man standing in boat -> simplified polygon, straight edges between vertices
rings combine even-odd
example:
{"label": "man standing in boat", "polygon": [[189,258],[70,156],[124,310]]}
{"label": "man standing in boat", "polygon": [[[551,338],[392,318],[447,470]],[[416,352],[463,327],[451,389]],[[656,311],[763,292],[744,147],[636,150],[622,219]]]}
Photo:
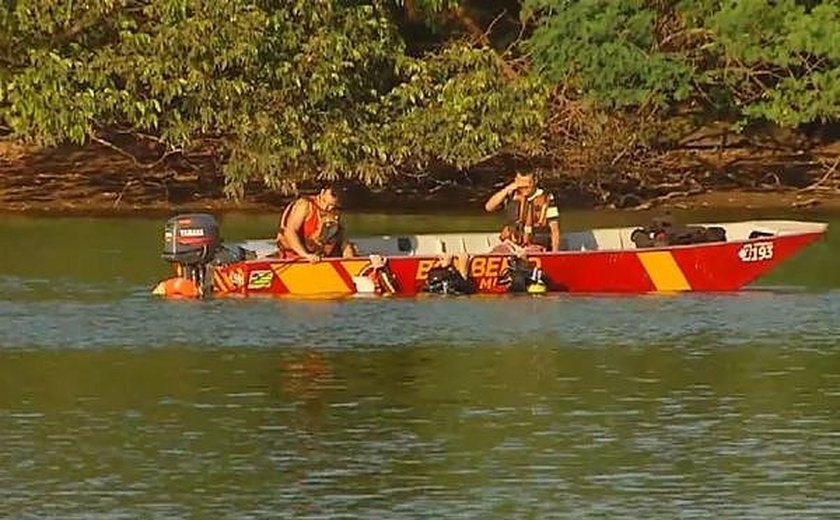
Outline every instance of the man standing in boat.
{"label": "man standing in boat", "polygon": [[507,224],[499,234],[503,244],[512,244],[526,250],[559,251],[561,241],[559,219],[559,210],[553,195],[538,186],[535,174],[529,170],[521,170],[516,173],[514,180],[489,198],[485,205],[486,211],[493,212],[503,206],[507,215]]}
{"label": "man standing in boat", "polygon": [[356,255],[355,247],[345,239],[343,226],[341,222],[341,211],[339,191],[335,185],[329,184],[323,186],[316,195],[301,197],[290,203],[283,211],[278,226],[277,240],[278,256],[290,259],[301,258],[311,262],[318,262],[325,257],[351,257]]}

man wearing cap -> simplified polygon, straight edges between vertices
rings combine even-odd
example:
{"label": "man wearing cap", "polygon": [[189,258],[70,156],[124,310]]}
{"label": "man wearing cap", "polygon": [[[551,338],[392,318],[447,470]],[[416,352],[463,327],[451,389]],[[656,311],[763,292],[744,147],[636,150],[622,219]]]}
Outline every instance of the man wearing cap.
{"label": "man wearing cap", "polygon": [[561,238],[559,220],[559,210],[553,195],[537,186],[537,180],[534,173],[526,170],[517,172],[513,181],[494,194],[486,201],[485,208],[490,213],[501,207],[505,208],[508,222],[499,235],[503,245],[508,244],[527,250],[548,251],[556,252],[560,250]]}
{"label": "man wearing cap", "polygon": [[323,186],[316,195],[301,197],[290,203],[284,210],[279,221],[277,237],[278,256],[290,259],[301,258],[311,262],[318,262],[325,257],[349,257],[356,256],[355,246],[345,239],[343,226],[340,220],[340,202],[338,189],[332,183]]}

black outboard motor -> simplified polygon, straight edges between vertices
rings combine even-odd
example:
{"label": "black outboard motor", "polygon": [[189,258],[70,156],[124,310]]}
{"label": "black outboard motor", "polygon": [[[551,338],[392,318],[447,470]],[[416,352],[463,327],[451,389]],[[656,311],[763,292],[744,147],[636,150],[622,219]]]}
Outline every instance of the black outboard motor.
{"label": "black outboard motor", "polygon": [[209,283],[207,275],[207,267],[214,258],[221,245],[221,241],[218,223],[213,215],[201,213],[177,215],[168,220],[165,227],[163,259],[178,266],[179,274],[195,282],[203,295],[209,288]]}

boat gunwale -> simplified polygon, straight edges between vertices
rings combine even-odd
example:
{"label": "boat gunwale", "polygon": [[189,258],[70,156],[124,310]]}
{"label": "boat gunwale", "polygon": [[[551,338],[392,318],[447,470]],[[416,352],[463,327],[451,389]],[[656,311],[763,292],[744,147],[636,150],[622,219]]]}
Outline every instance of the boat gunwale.
{"label": "boat gunwale", "polygon": [[[660,246],[645,248],[599,249],[588,250],[538,251],[525,253],[526,257],[550,258],[567,256],[609,254],[623,253],[636,254],[640,252],[679,251],[691,249],[708,249],[716,247],[724,247],[734,244],[742,244],[764,242],[771,240],[813,236],[826,236],[828,223],[820,223],[823,229],[787,233],[736,240]],[[319,262],[365,261],[369,261],[372,256],[378,256],[388,260],[413,259],[423,260],[436,259],[446,256],[457,257],[460,253],[412,254],[390,255],[373,252],[368,254],[349,257],[330,257],[322,258]],[[230,263],[224,266],[240,264],[262,264],[266,263],[279,264],[308,264],[313,263],[301,258],[289,259],[269,256],[260,258],[248,259]],[[470,257],[505,257],[518,256],[516,252],[503,253],[495,252],[485,253],[466,253]]]}

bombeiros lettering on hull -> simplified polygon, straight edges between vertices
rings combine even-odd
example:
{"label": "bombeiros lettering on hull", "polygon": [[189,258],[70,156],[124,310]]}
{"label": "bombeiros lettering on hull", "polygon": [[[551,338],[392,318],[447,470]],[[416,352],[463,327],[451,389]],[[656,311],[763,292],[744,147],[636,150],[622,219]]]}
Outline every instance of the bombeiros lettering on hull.
{"label": "bombeiros lettering on hull", "polygon": [[738,252],[738,256],[742,262],[754,262],[770,260],[774,257],[774,246],[773,242],[757,242],[744,244]]}
{"label": "bombeiros lettering on hull", "polygon": [[[502,275],[509,267],[508,256],[478,256],[471,259],[469,265],[469,276],[476,280],[489,279],[495,279]],[[440,259],[425,259],[419,261],[415,278],[419,281],[427,279],[429,271],[433,268],[441,265]],[[538,257],[527,258],[537,268],[542,268],[542,259]]]}

